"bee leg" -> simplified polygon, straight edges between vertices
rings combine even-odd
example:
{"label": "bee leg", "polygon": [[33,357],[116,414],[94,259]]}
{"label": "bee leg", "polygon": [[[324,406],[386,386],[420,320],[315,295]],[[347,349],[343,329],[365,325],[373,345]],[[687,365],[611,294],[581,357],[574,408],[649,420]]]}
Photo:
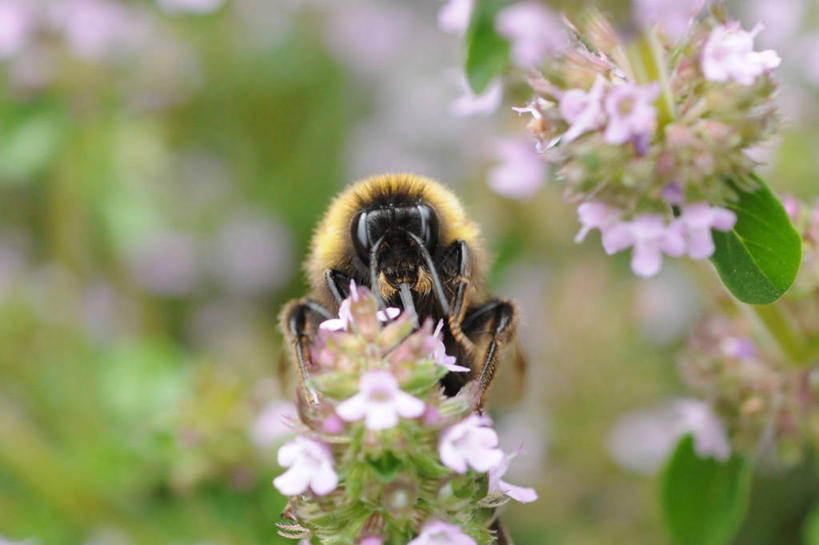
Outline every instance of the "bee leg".
{"label": "bee leg", "polygon": [[497,358],[499,350],[511,337],[515,331],[518,314],[517,308],[511,301],[503,300],[492,300],[484,305],[470,310],[466,315],[462,324],[463,331],[474,341],[481,335],[488,334],[492,336],[484,352],[483,357],[477,360],[481,362],[478,378],[480,389],[480,396],[477,407],[481,407],[494,378],[497,365]]}
{"label": "bee leg", "polygon": [[325,271],[325,277],[328,288],[334,299],[338,306],[343,300],[349,296],[350,278],[342,273],[333,269]]}
{"label": "bee leg", "polygon": [[457,240],[447,249],[447,253],[444,257],[445,266],[449,266],[448,275],[454,278],[456,282],[455,292],[448,317],[448,326],[453,337],[467,352],[471,352],[475,349],[472,342],[462,329],[462,325],[469,301],[468,290],[471,279],[471,263],[468,246],[463,240]]}
{"label": "bee leg", "polygon": [[494,533],[496,538],[496,545],[513,545],[513,543],[500,519],[496,513],[493,521],[490,528]]}
{"label": "bee leg", "polygon": [[302,398],[307,404],[313,404],[318,401],[317,394],[306,384],[312,364],[310,360],[308,324],[310,323],[308,316],[311,312],[318,315],[323,319],[332,319],[332,314],[320,304],[308,299],[290,301],[283,310],[281,317],[281,326],[285,339],[291,348],[296,369],[299,386],[299,391]]}

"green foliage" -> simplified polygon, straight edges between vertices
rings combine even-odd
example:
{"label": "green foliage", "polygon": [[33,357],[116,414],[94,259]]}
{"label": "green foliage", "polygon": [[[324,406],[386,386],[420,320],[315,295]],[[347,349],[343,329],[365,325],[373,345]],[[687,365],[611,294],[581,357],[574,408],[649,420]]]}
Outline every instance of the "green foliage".
{"label": "green foliage", "polygon": [[751,304],[767,304],[773,302],[784,294],[794,281],[799,268],[801,257],[801,238],[792,225],[782,205],[762,179],[755,178],[758,188],[750,192],[732,185],[739,197],[736,202],[725,204],[737,214],[737,223],[732,231],[725,233],[713,231],[716,249],[712,260],[725,286],[741,301]]}
{"label": "green foliage", "polygon": [[664,520],[675,545],[723,545],[729,542],[744,519],[750,495],[751,469],[745,459],[737,455],[724,462],[709,458],[700,458],[695,450],[693,437],[688,435],[680,441],[661,477],[661,501]]}
{"label": "green foliage", "polygon": [[502,0],[480,0],[475,3],[468,31],[466,37],[466,54],[465,69],[469,85],[476,94],[484,91],[492,79],[502,73],[506,68],[509,62],[508,52],[509,44],[495,31],[495,15],[507,3]]}

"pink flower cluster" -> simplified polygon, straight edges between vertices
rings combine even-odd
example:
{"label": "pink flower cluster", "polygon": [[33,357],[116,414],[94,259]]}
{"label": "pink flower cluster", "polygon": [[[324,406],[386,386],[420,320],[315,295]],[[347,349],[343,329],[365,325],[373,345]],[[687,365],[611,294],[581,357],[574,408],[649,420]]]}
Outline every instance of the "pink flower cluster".
{"label": "pink flower cluster", "polygon": [[[391,532],[382,516],[367,514],[372,505],[393,506],[396,490],[400,491],[402,509],[414,510],[421,494],[425,505],[441,503],[430,518],[428,507],[411,515],[419,523],[413,545],[440,543],[476,544],[476,537],[488,535],[480,519],[449,524],[445,513],[464,510],[462,499],[453,504],[451,497],[474,492],[476,484],[486,493],[473,499],[475,512],[510,499],[528,503],[538,498],[534,489],[511,484],[503,480],[511,457],[499,448],[499,438],[488,417],[473,413],[475,393],[472,383],[454,397],[446,397],[438,381],[449,372],[470,372],[447,353],[442,334],[443,321],[433,330],[430,320],[420,327],[414,327],[415,317],[392,309],[380,311],[370,291],[351,283],[350,297],[341,303],[338,318],[321,323],[313,350],[315,368],[310,379],[316,390],[315,404],[300,406],[301,433],[278,449],[278,463],[288,469],[272,482],[279,491],[290,498],[292,524],[279,525],[291,537],[338,535],[339,528],[328,529],[315,521],[316,497],[332,494],[334,508],[356,508],[372,521],[361,528],[350,529],[349,542],[377,545]],[[385,483],[374,463],[384,457],[401,460],[402,471]],[[423,477],[410,465],[421,456],[426,467],[439,466],[443,472],[437,477]],[[440,495],[437,491],[443,486],[452,487],[453,493]]]}
{"label": "pink flower cluster", "polygon": [[582,226],[574,241],[581,242],[591,229],[600,229],[604,250],[610,255],[632,247],[631,267],[634,273],[642,277],[651,277],[658,273],[661,267],[663,254],[673,257],[681,257],[687,253],[692,259],[703,259],[711,256],[715,250],[711,229],[730,232],[736,221],[736,215],[730,210],[700,202],[682,206],[680,216],[667,222],[661,214],[641,214],[630,220],[621,220],[621,212],[601,202],[589,201],[578,206],[578,215]]}
{"label": "pink flower cluster", "polygon": [[642,87],[629,82],[623,82],[611,85],[599,75],[589,92],[579,89],[569,89],[563,93],[559,104],[560,112],[569,127],[560,140],[565,143],[571,142],[585,133],[605,127],[604,139],[607,144],[619,145],[630,141],[643,150],[654,133],[657,125],[657,111],[653,104],[659,95],[660,89],[657,82]]}

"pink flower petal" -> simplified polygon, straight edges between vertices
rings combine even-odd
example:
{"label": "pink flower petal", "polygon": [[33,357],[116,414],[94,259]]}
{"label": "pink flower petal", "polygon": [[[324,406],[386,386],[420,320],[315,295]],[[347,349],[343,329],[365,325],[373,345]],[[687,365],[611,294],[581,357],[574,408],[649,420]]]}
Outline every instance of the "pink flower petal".
{"label": "pink flower petal", "polygon": [[343,420],[351,422],[363,419],[367,411],[367,405],[365,396],[361,393],[359,393],[337,405],[336,412]]}
{"label": "pink flower petal", "polygon": [[335,472],[329,464],[324,464],[311,476],[310,485],[310,489],[317,495],[325,495],[333,491],[337,487],[339,479]]}
{"label": "pink flower petal", "polygon": [[662,262],[662,258],[660,248],[653,245],[643,244],[641,245],[636,245],[632,251],[631,266],[633,272],[639,276],[646,278],[656,275],[660,270]]}
{"label": "pink flower petal", "polygon": [[395,395],[394,402],[395,409],[399,415],[405,418],[416,418],[421,416],[425,409],[425,403],[422,401],[402,391],[398,391]]}
{"label": "pink flower petal", "polygon": [[498,483],[502,493],[519,502],[524,503],[529,503],[538,499],[538,496],[536,492],[533,488],[516,486],[501,480]]}
{"label": "pink flower petal", "polygon": [[734,228],[737,220],[736,214],[732,210],[716,207],[712,209],[713,213],[713,219],[711,224],[712,228],[722,231],[729,231]]}
{"label": "pink flower petal", "polygon": [[308,488],[312,473],[308,468],[302,465],[295,465],[273,480],[273,484],[283,495],[290,496],[301,494]]}

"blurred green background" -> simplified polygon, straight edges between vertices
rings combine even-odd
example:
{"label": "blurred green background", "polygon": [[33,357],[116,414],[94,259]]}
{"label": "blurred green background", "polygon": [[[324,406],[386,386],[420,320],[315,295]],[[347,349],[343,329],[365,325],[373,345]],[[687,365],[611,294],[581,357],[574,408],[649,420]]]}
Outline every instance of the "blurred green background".
{"label": "blurred green background", "polygon": [[[520,300],[524,316],[520,333],[531,362],[523,397],[502,383],[495,391],[495,414],[506,450],[526,445],[508,479],[538,488],[538,503],[507,506],[504,516],[520,544],[664,543],[652,473],[665,445],[647,429],[629,438],[647,458],[618,451],[628,412],[652,408],[684,393],[675,369],[675,353],[717,289],[710,267],[671,262],[651,281],[634,280],[625,257],[606,258],[596,241],[574,245],[575,217],[548,183],[532,198],[517,202],[494,194],[485,183],[499,139],[523,135],[522,121],[509,109],[528,98],[511,76],[504,105],[494,114],[465,118],[451,115],[451,105],[460,95],[460,39],[437,28],[438,1],[221,0],[1,0],[0,5],[0,493],[0,541],[40,544],[285,544],[275,531],[285,501],[273,488],[278,415],[293,394],[277,380],[281,339],[275,325],[281,304],[306,292],[300,266],[313,227],[334,194],[353,179],[387,171],[411,171],[443,180],[461,195],[496,258],[490,278],[496,292]],[[784,137],[759,152],[774,188],[813,198],[818,171],[819,30],[810,0],[737,2],[742,20],[769,24],[760,40],[783,55]],[[801,531],[797,515],[815,495],[815,476],[795,480],[808,490],[793,507],[783,506],[771,524],[788,524],[788,533],[749,531],[740,543],[793,545]]]}

